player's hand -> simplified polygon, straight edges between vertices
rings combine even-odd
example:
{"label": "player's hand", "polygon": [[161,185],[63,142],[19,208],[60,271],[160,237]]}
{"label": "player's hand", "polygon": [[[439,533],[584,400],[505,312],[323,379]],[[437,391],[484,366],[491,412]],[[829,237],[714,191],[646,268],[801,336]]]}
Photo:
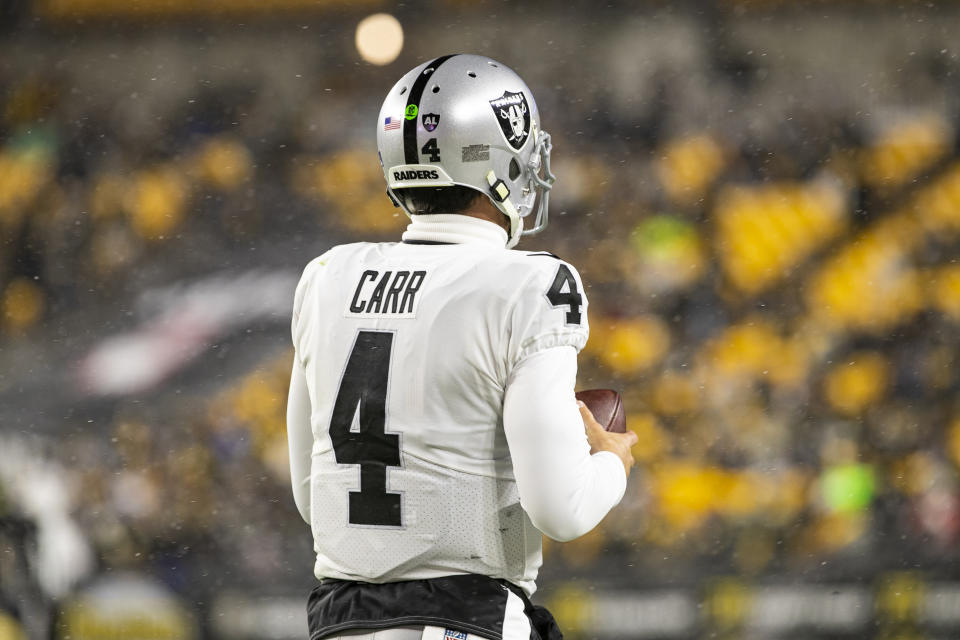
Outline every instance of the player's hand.
{"label": "player's hand", "polygon": [[630,449],[639,439],[634,432],[617,433],[607,432],[595,419],[586,405],[578,401],[580,411],[585,427],[587,439],[591,449],[591,454],[601,451],[609,451],[615,453],[621,460],[628,478],[631,469],[635,462]]}

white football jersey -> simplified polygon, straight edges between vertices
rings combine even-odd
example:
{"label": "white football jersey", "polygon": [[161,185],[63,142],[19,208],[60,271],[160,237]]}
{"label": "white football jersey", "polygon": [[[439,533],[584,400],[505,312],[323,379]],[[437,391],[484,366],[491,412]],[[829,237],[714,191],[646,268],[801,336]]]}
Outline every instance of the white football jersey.
{"label": "white football jersey", "polygon": [[359,243],[334,247],[307,266],[297,290],[292,324],[296,354],[305,371],[310,400],[313,444],[310,480],[310,517],[315,546],[316,576],[375,582],[429,578],[459,573],[476,573],[509,580],[530,592],[542,559],[540,534],[521,507],[502,421],[505,388],[512,369],[527,356],[561,344],[581,350],[588,338],[587,302],[577,270],[550,254],[507,250],[486,244]]}

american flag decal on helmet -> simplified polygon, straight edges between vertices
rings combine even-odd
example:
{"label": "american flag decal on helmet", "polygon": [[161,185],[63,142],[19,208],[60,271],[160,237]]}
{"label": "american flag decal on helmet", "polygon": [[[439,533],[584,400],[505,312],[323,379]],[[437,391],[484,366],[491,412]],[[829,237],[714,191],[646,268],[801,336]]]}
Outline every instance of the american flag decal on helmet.
{"label": "american flag decal on helmet", "polygon": [[384,119],[383,130],[386,131],[393,130],[400,128],[402,124],[402,120],[398,118],[387,117]]}

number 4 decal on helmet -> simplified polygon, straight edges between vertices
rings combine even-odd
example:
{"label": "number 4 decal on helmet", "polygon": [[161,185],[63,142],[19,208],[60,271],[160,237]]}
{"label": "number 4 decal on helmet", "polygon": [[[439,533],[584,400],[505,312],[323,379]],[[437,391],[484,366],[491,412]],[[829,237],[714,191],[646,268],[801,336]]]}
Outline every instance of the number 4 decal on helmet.
{"label": "number 4 decal on helmet", "polygon": [[566,312],[565,324],[581,324],[581,313],[582,297],[578,290],[576,280],[567,265],[561,263],[551,286],[545,296],[553,307],[566,306],[570,309]]}
{"label": "number 4 decal on helmet", "polygon": [[437,138],[430,138],[422,148],[421,153],[428,155],[430,162],[440,162],[441,158]]}

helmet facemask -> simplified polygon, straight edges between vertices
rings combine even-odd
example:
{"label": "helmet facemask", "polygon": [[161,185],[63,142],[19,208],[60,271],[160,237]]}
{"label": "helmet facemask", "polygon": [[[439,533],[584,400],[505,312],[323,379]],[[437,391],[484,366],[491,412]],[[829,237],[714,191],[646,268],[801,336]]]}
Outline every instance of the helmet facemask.
{"label": "helmet facemask", "polygon": [[552,148],[551,135],[545,131],[540,131],[537,136],[535,148],[528,164],[528,169],[530,173],[536,195],[535,201],[537,208],[532,227],[521,232],[525,236],[536,235],[545,229],[548,223],[548,217],[549,195],[556,178],[551,170],[550,159]]}

